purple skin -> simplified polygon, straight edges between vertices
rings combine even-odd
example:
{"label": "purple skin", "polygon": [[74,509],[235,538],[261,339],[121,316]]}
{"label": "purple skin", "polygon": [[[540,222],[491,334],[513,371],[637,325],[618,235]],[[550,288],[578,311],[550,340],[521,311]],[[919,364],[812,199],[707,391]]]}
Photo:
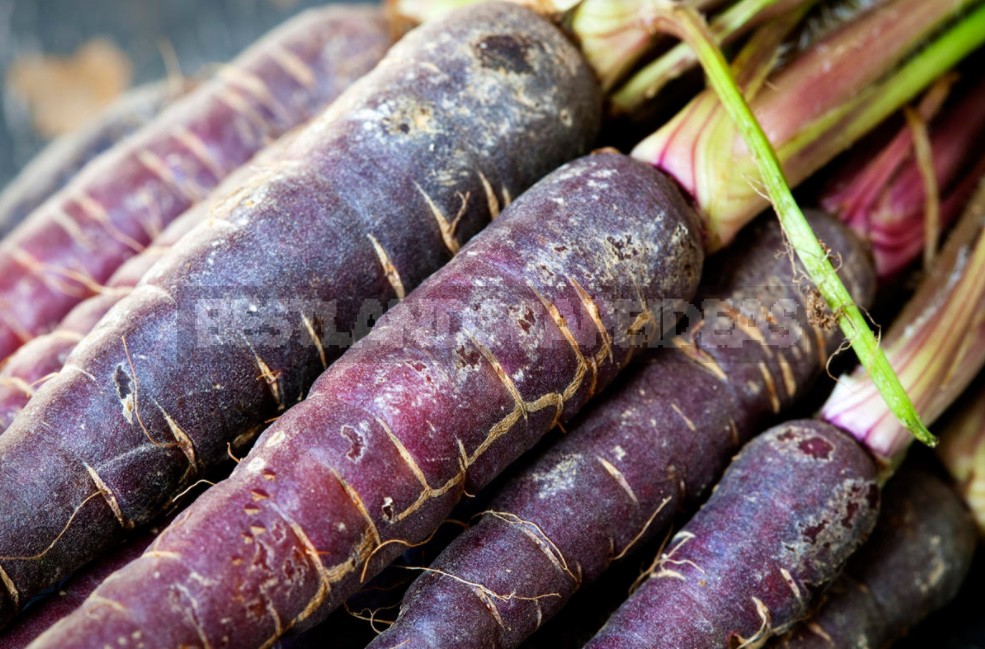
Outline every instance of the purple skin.
{"label": "purple skin", "polygon": [[[692,507],[705,497],[742,443],[805,392],[842,339],[837,330],[812,327],[784,245],[779,223],[772,216],[745,231],[735,246],[709,261],[697,304],[704,304],[706,318],[688,323],[693,333],[658,351],[593,409],[556,445],[502,489],[478,522],[461,534],[414,584],[403,601],[399,620],[369,645],[374,649],[402,647],[463,649],[515,647],[566,604],[581,586],[595,580],[613,561],[638,544],[665,534],[681,510]],[[856,297],[867,304],[876,284],[870,259],[855,236],[831,217],[809,213],[814,232],[842,259],[841,275]],[[761,306],[783,319],[772,331]],[[713,329],[734,333],[715,339]]]}
{"label": "purple skin", "polygon": [[215,207],[213,218],[185,236],[100,323],[72,353],[64,371],[41,387],[0,441],[0,621],[8,617],[18,605],[111,546],[127,529],[149,523],[201,474],[252,442],[266,422],[300,399],[348,337],[366,327],[366,305],[381,308],[435,271],[498,211],[500,196],[515,196],[559,165],[589,148],[602,117],[598,85],[575,47],[550,23],[515,5],[488,2],[422,28],[398,43],[378,67],[294,137],[276,166]]}
{"label": "purple skin", "polygon": [[34,603],[9,627],[0,632],[0,644],[6,649],[23,649],[50,627],[79,607],[92,592],[110,575],[141,555],[156,537],[156,531],[148,530],[110,554],[100,559],[73,576],[55,592]]}
{"label": "purple skin", "polygon": [[812,617],[769,645],[773,649],[834,649],[846,647],[887,647],[904,636],[909,628],[943,606],[956,595],[970,566],[977,539],[977,533],[972,518],[953,489],[925,470],[905,466],[885,489],[879,521],[869,541],[851,558],[844,571],[825,595],[819,609]]}
{"label": "purple skin", "polygon": [[175,220],[140,253],[124,262],[106,283],[106,289],[76,305],[59,324],[55,330],[37,337],[22,346],[7,359],[0,368],[0,434],[8,428],[33,395],[39,385],[61,370],[73,349],[114,305],[131,292],[146,272],[186,234],[212,214],[212,200],[217,200],[236,190],[253,175],[265,174],[293,135],[289,133],[257,154],[253,159],[228,176],[213,192],[210,199],[196,204]]}
{"label": "purple skin", "polygon": [[815,420],[799,420],[778,425],[747,444],[731,464],[706,504],[670,541],[646,580],[585,647],[593,649],[696,649],[756,647],[808,615],[819,590],[837,575],[847,558],[860,545],[875,523],[879,501],[876,466],[866,451],[849,436],[830,424]]}
{"label": "purple skin", "polygon": [[72,181],[33,212],[0,245],[0,359],[5,359],[22,344],[56,326],[74,305],[94,293],[125,260],[142,251],[154,235],[275,138],[318,113],[352,82],[371,69],[390,43],[380,11],[361,7],[328,7],[307,12],[284,24],[223,68],[216,76],[173,104],[150,123],[87,165]]}
{"label": "purple skin", "polygon": [[561,167],[528,191],[448,264],[381,319],[371,332],[316,381],[308,398],[285,413],[265,433],[229,478],[211,489],[163,532],[149,552],[103,584],[80,609],[40,638],[35,648],[101,646],[137,632],[160,646],[206,643],[213,647],[260,647],[290,628],[312,627],[359,588],[361,576],[375,574],[406,547],[389,541],[421,542],[441,523],[464,492],[475,493],[555,425],[570,419],[594,392],[605,387],[632,356],[643,331],[656,336],[675,323],[667,309],[672,300],[690,299],[696,287],[703,257],[697,217],[671,181],[651,167],[620,154],[596,154]]}
{"label": "purple skin", "polygon": [[0,195],[0,238],[5,236],[48,198],[63,187],[90,161],[155,118],[161,110],[186,93],[195,85],[191,82],[175,83],[169,80],[147,84],[129,91],[77,130],[56,139],[33,158],[30,162],[7,186]]}

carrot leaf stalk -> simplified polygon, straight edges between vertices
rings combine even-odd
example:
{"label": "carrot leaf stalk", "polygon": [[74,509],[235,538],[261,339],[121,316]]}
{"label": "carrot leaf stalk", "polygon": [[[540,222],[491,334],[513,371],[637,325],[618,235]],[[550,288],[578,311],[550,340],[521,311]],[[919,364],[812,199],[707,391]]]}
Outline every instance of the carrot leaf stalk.
{"label": "carrot leaf stalk", "polygon": [[[969,3],[965,0],[927,3],[922,0],[891,0],[820,38],[769,78],[769,82],[748,98],[754,113],[767,132],[789,182],[796,185],[912,99],[985,40],[985,7],[979,6],[951,22]],[[674,176],[694,199],[707,219],[709,249],[715,250],[729,243],[737,231],[768,204],[766,199],[747,179],[757,175],[756,162],[751,159],[736,125],[730,123],[726,111],[708,114],[704,106],[709,90],[699,95],[678,115],[636,146],[633,156],[650,162]],[[921,50],[920,44],[943,28],[940,34]],[[878,49],[870,46],[878,40]]]}
{"label": "carrot leaf stalk", "polygon": [[[985,362],[985,215],[985,182],[983,182],[942,251],[933,269],[884,338],[882,346],[906,389],[924,419],[933,422],[970,382]],[[821,416],[854,436],[869,449],[878,460],[891,466],[901,461],[910,438],[880,403],[876,384],[859,369],[841,380],[822,409]]]}
{"label": "carrot leaf stalk", "polygon": [[[873,142],[860,145],[863,151],[851,157],[864,163],[845,165],[826,180],[819,201],[826,211],[837,216],[869,243],[881,278],[891,278],[907,267],[921,250],[936,252],[939,235],[956,220],[974,192],[978,179],[985,174],[985,157],[980,155],[985,142],[985,80],[974,80],[970,88],[961,83],[954,87],[954,74],[937,81],[909,112],[910,120],[923,124],[915,128],[903,123],[888,139],[881,135]],[[915,152],[914,136],[920,131],[927,131],[930,151]],[[939,201],[933,198],[933,185],[939,190]],[[936,216],[927,215],[935,209]]]}
{"label": "carrot leaf stalk", "polygon": [[[637,72],[611,95],[612,110],[616,113],[631,113],[656,96],[667,84],[698,64],[693,48],[681,42]],[[772,15],[778,12],[806,9],[815,4],[815,0],[740,0],[709,21],[709,28],[718,43],[724,44],[745,33],[766,15]],[[576,23],[575,32],[579,34],[586,30]]]}
{"label": "carrot leaf stalk", "polygon": [[772,203],[791,247],[804,266],[807,274],[837,320],[840,327],[890,410],[908,430],[922,442],[934,446],[937,440],[924,425],[857,305],[838,276],[827,252],[814,234],[791,192],[776,153],[736,84],[729,66],[700,15],[686,7],[667,3],[665,11],[656,20],[689,44],[694,50],[706,74],[709,84],[719,96],[723,106],[752,154],[761,176],[763,189]]}

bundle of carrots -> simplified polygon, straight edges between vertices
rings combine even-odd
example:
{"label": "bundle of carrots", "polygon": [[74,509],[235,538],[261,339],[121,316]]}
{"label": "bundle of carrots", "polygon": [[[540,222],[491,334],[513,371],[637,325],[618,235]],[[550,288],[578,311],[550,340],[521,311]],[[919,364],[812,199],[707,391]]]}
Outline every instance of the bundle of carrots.
{"label": "bundle of carrots", "polygon": [[[2,646],[41,648],[318,646],[340,623],[332,614],[356,594],[374,622],[373,649],[520,647],[581,590],[629,555],[653,562],[631,590],[610,601],[608,621],[547,642],[601,648],[885,646],[956,594],[978,538],[964,495],[981,524],[982,420],[976,397],[944,420],[942,458],[953,473],[908,465],[885,487],[913,440],[937,445],[928,428],[972,382],[985,360],[985,84],[977,69],[985,36],[985,4],[971,0],[391,0],[384,8],[328,7],[299,15],[219,70],[176,93],[127,99],[69,144],[53,146],[0,196],[0,320],[0,623]],[[458,535],[435,533],[453,518],[464,523]],[[402,584],[383,604],[379,584]]]}

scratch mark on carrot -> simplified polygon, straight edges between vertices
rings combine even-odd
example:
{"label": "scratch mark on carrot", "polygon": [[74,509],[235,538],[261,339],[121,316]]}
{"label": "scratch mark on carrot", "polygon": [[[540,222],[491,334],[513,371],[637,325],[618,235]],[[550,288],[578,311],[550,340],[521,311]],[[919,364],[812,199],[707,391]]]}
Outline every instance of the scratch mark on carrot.
{"label": "scratch mark on carrot", "polygon": [[301,315],[303,325],[317,350],[322,367],[326,369],[328,365],[326,353],[322,342],[316,332],[313,323],[303,312]]}
{"label": "scratch mark on carrot", "polygon": [[140,414],[139,403],[139,385],[137,375],[133,361],[128,348],[125,335],[122,335],[121,340],[126,358],[131,372],[130,377],[133,384],[132,397],[133,395],[133,412],[146,438],[155,446],[161,448],[169,448],[173,445],[160,443],[152,437],[148,429],[145,425]]}
{"label": "scratch mark on carrot", "polygon": [[693,421],[688,417],[684,413],[677,404],[676,401],[670,405],[673,411],[682,419],[687,427],[690,431],[695,432],[697,429]]}
{"label": "scratch mark on carrot", "polygon": [[638,498],[621,471],[602,456],[596,456],[597,460],[605,470],[617,483],[630,498],[634,504],[639,505]]}
{"label": "scratch mark on carrot", "polygon": [[765,363],[759,361],[758,368],[763,378],[765,386],[770,398],[771,407],[774,413],[779,413],[781,409],[781,404],[775,382],[771,373]]}
{"label": "scratch mark on carrot", "polygon": [[639,531],[622,550],[616,555],[612,557],[611,561],[617,561],[623,558],[636,544],[645,534],[655,519],[666,506],[671,502],[672,498],[668,496],[661,501],[642,527]]}
{"label": "scratch mark on carrot", "polygon": [[419,184],[415,182],[415,186],[425,201],[432,215],[435,219],[439,228],[439,232],[446,247],[452,255],[456,254],[460,249],[460,245],[455,236],[455,232],[460,221],[466,212],[469,196],[468,194],[461,195],[462,202],[462,206],[455,218],[450,222],[441,210]]}
{"label": "scratch mark on carrot", "polygon": [[278,65],[284,71],[305,87],[311,87],[315,85],[316,81],[316,76],[314,70],[309,65],[296,55],[292,51],[282,44],[277,44],[277,46],[269,49],[267,53]]}
{"label": "scratch mark on carrot", "polygon": [[535,544],[538,548],[559,571],[565,574],[576,584],[580,584],[580,579],[571,571],[563,554],[556,544],[537,523],[522,518],[513,513],[504,511],[487,510],[479,514],[490,515],[516,527]]}
{"label": "scratch mark on carrot", "polygon": [[173,135],[214,177],[217,181],[225,177],[228,173],[210,151],[204,141],[197,134],[190,130],[185,125],[180,125],[174,130]]}
{"label": "scratch mark on carrot", "polygon": [[373,234],[366,234],[370,241],[379,260],[385,276],[393,289],[398,299],[402,301],[406,295],[406,291],[399,273],[388,254]]}
{"label": "scratch mark on carrot", "polygon": [[486,177],[481,171],[477,170],[478,175],[487,199],[488,208],[491,220],[497,218],[501,212],[499,201],[491,185]]}
{"label": "scratch mark on carrot", "polygon": [[58,542],[65,534],[83,507],[90,501],[102,495],[100,491],[97,490],[82,500],[75,508],[63,528],[45,548],[37,554],[25,556],[0,556],[0,561],[35,561],[45,556]]}
{"label": "scratch mark on carrot", "polygon": [[601,314],[597,304],[589,294],[575,278],[568,278],[569,283],[572,285],[591,320],[595,326],[600,337],[601,345],[601,358],[607,358],[611,363],[613,359],[613,350],[611,337],[601,318]]}
{"label": "scratch mark on carrot", "polygon": [[120,525],[124,529],[131,529],[135,524],[126,518],[123,513],[116,496],[110,488],[98,474],[94,468],[84,462],[82,464],[89,474],[90,478],[104,498]]}
{"label": "scratch mark on carrot", "polygon": [[14,583],[4,569],[0,565],[0,582],[2,582],[8,593],[13,603],[15,609],[19,607],[20,594]]}

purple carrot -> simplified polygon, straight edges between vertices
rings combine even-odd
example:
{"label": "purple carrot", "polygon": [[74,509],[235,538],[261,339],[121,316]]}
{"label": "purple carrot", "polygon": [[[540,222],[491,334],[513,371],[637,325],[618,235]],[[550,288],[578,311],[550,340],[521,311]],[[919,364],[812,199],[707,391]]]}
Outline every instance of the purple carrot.
{"label": "purple carrot", "polygon": [[131,133],[148,123],[165,107],[190,90],[194,85],[193,81],[183,80],[176,82],[169,80],[147,84],[129,91],[74,132],[59,137],[37,154],[0,194],[0,238],[5,236],[35,209],[69,182],[87,163]]}
{"label": "purple carrot", "polygon": [[22,346],[7,359],[0,368],[0,435],[10,425],[40,385],[61,370],[72,350],[111,308],[124,297],[129,294],[146,272],[175,244],[187,233],[212,214],[212,199],[217,200],[236,190],[253,175],[265,174],[291,137],[289,133],[258,153],[253,159],[228,176],[213,192],[211,199],[198,203],[172,222],[141,253],[130,258],[117,269],[100,292],[75,306],[52,332],[38,336]]}
{"label": "purple carrot", "polygon": [[358,588],[361,577],[374,574],[405,547],[430,535],[464,492],[476,492],[558,422],[568,421],[594,392],[606,386],[644,340],[675,325],[670,310],[695,291],[703,255],[697,217],[670,179],[648,166],[618,154],[597,154],[561,167],[522,196],[454,259],[382,318],[372,331],[320,377],[305,400],[285,413],[266,432],[229,478],[207,492],[161,535],[150,551],[105,583],[80,609],[41,637],[35,647],[69,648],[108,642],[139,632],[161,647],[205,642],[214,647],[261,647],[291,627],[313,625]]}
{"label": "purple carrot", "polygon": [[[842,340],[835,330],[812,324],[795,268],[791,263],[779,225],[772,218],[741,234],[735,246],[709,262],[698,302],[705,316],[689,323],[689,333],[656,353],[592,410],[560,442],[500,490],[484,516],[452,544],[413,585],[403,603],[399,619],[370,646],[376,649],[402,647],[465,649],[471,647],[514,647],[559,610],[582,585],[595,580],[612,562],[646,540],[664,535],[681,509],[693,507],[708,492],[741,444],[804,392]],[[842,277],[862,304],[870,300],[875,287],[872,266],[858,239],[828,216],[811,214],[813,231],[842,259]]]}
{"label": "purple carrot", "polygon": [[471,9],[406,36],[374,70],[296,136],[276,166],[214,207],[213,218],[185,236],[74,350],[63,371],[42,386],[0,441],[0,582],[0,619],[7,618],[20,603],[93,557],[131,527],[147,524],[200,474],[251,442],[269,420],[300,399],[346,341],[366,327],[368,318],[429,276],[499,211],[500,201],[517,195],[549,171],[590,147],[602,113],[599,89],[577,51],[558,29],[521,8],[493,3]]}
{"label": "purple carrot", "polygon": [[814,596],[832,578],[874,525],[880,500],[874,463],[857,443],[833,426],[814,420],[801,420],[777,426],[748,443],[729,467],[712,496],[688,524],[671,539],[647,579],[586,646],[592,649],[654,648],[693,649],[758,647],[787,624],[807,616]]}
{"label": "purple carrot", "polygon": [[970,567],[977,539],[974,523],[955,492],[931,473],[914,467],[904,467],[885,489],[879,520],[871,538],[849,561],[844,572],[827,592],[819,610],[769,647],[773,649],[835,649],[845,647],[888,647],[906,634],[907,630],[955,597]]}
{"label": "purple carrot", "polygon": [[111,574],[139,556],[147,549],[156,537],[158,530],[150,529],[142,532],[135,538],[127,541],[123,546],[69,578],[65,584],[59,585],[54,592],[32,604],[17,621],[8,628],[0,631],[0,644],[6,649],[23,649],[54,624],[78,608],[92,592]]}
{"label": "purple carrot", "polygon": [[[795,421],[777,426],[745,446],[703,508],[673,537],[648,578],[588,645],[591,649],[722,647],[760,646],[772,635],[784,632],[809,613],[818,593],[838,575],[844,561],[864,539],[874,521],[878,494],[876,479],[881,467],[886,475],[900,462],[912,436],[890,413],[869,379],[858,373],[842,378],[821,411],[822,420]],[[985,187],[982,183],[930,273],[881,342],[924,421],[933,422],[985,363],[985,218]],[[845,495],[846,486],[860,491],[853,498]]]}
{"label": "purple carrot", "polygon": [[372,68],[389,42],[382,18],[376,9],[327,7],[302,14],[279,28],[220,70],[216,77],[173,104],[150,123],[88,165],[68,185],[40,206],[0,245],[0,359],[4,359],[19,346],[57,324],[75,304],[97,291],[122,262],[141,251],[156,233],[277,136],[312,117],[339,94],[340,90]]}

